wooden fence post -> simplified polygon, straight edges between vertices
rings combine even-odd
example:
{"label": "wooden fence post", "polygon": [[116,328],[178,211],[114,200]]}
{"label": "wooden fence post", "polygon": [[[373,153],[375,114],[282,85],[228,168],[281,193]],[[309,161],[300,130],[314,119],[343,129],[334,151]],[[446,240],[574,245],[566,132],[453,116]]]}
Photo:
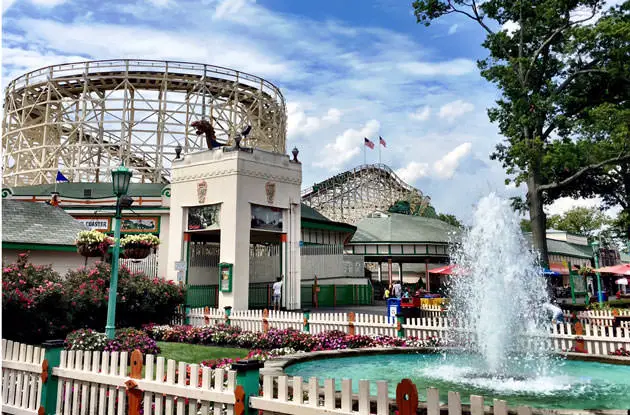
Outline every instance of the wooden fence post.
{"label": "wooden fence post", "polygon": [[269,331],[269,324],[268,320],[269,314],[269,310],[264,308],[262,318],[263,328],[263,332],[266,333]]}
{"label": "wooden fence post", "polygon": [[230,326],[230,318],[232,306],[227,306],[225,308],[224,306],[225,314],[225,324],[228,326]]}
{"label": "wooden fence post", "polygon": [[310,327],[309,323],[310,315],[310,310],[304,310],[303,313],[303,331],[308,333],[309,331],[310,333]]}
{"label": "wooden fence post", "polygon": [[355,320],[355,313],[353,312],[349,312],[348,315],[348,325],[349,335],[355,335],[355,328],[354,324]]}
{"label": "wooden fence post", "polygon": [[209,325],[210,323],[209,309],[206,305],[206,307],[204,307],[204,319],[205,325]]}
{"label": "wooden fence post", "polygon": [[396,400],[399,415],[416,415],[418,407],[418,393],[415,384],[409,379],[404,379],[397,385],[396,392]]}
{"label": "wooden fence post", "polygon": [[61,357],[61,353],[64,344],[64,340],[51,340],[43,343],[42,346],[45,350],[44,360],[42,364],[42,374],[41,372],[42,388],[40,406],[38,410],[38,415],[47,415],[56,413],[58,385],[58,378],[52,374],[53,368],[60,366]]}
{"label": "wooden fence post", "polygon": [[236,371],[236,379],[237,385],[235,392],[236,403],[234,407],[234,411],[235,415],[253,415],[257,413],[257,411],[249,406],[249,398],[253,396],[257,396],[259,391],[259,369],[265,365],[263,361],[251,359],[253,360],[242,360],[232,364],[231,368]]}
{"label": "wooden fence post", "polygon": [[405,338],[404,331],[404,330],[402,326],[405,322],[405,318],[404,315],[399,313],[400,314],[396,314],[396,316],[397,324],[396,322],[397,337],[401,338]]}
{"label": "wooden fence post", "polygon": [[142,375],[143,363],[143,355],[137,348],[131,355],[131,371],[130,375],[131,379],[125,382],[125,385],[127,389],[128,405],[128,415],[140,415],[141,404],[143,396],[143,391],[137,389],[137,383],[132,379],[140,379]]}
{"label": "wooden fence post", "polygon": [[581,337],[584,334],[582,324],[578,321],[575,325],[575,335],[580,337],[576,337],[575,347],[575,351],[580,353],[584,353],[586,352],[584,343],[584,339]]}

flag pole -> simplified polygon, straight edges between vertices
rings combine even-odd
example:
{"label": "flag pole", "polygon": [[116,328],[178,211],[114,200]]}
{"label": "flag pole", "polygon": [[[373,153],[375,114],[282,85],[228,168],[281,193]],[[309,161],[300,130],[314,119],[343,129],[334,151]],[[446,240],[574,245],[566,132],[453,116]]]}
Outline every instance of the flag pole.
{"label": "flag pole", "polygon": [[381,163],[381,145],[382,147],[380,140],[380,136],[379,138],[379,145],[378,143],[379,149],[379,166]]}

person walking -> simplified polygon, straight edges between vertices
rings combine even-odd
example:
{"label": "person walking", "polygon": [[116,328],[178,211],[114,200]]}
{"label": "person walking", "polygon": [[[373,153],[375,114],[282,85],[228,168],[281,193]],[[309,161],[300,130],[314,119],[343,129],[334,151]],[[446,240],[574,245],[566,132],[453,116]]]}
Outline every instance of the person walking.
{"label": "person walking", "polygon": [[273,303],[274,311],[276,311],[280,310],[281,305],[282,283],[283,276],[280,277],[276,279],[278,280],[273,284]]}

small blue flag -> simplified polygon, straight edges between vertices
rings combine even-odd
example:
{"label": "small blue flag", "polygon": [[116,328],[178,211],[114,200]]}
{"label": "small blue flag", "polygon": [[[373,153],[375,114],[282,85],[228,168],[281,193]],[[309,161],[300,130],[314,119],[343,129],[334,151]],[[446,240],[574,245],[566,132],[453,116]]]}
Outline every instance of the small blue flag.
{"label": "small blue flag", "polygon": [[56,178],[57,183],[58,182],[69,182],[69,180],[58,170]]}

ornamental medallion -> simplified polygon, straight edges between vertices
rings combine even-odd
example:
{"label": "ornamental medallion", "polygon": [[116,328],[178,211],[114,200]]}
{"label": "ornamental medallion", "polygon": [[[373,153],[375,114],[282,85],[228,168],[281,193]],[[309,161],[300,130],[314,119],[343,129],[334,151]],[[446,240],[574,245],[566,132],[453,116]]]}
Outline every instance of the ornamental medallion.
{"label": "ornamental medallion", "polygon": [[200,204],[204,204],[205,202],[207,191],[207,182],[204,180],[200,180],[197,185],[198,201]]}
{"label": "ornamental medallion", "polygon": [[276,188],[276,184],[271,182],[267,182],[265,185],[266,194],[267,198],[267,202],[272,205],[274,202]]}

